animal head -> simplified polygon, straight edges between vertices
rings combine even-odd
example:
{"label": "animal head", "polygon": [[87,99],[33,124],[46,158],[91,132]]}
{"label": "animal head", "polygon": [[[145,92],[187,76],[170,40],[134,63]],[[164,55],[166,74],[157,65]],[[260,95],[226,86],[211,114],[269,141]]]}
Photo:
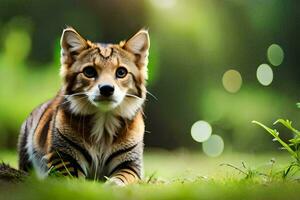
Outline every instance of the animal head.
{"label": "animal head", "polygon": [[81,36],[77,31],[72,28],[68,28],[63,31],[61,38],[61,76],[63,80],[63,88],[64,94],[69,102],[72,110],[78,114],[91,114],[97,112],[104,112],[102,113],[112,112],[130,118],[142,105],[146,97],[146,89],[148,54],[150,43],[148,32],[142,29],[129,39],[118,44],[113,44],[95,43],[88,40]]}

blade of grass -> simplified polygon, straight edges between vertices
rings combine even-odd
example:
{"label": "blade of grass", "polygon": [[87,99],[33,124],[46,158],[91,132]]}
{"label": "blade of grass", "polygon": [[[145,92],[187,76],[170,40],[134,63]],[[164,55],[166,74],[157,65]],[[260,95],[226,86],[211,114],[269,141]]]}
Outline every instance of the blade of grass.
{"label": "blade of grass", "polygon": [[292,122],[288,120],[279,119],[273,123],[275,124],[273,125],[280,123],[286,127],[286,128],[290,129],[293,133],[299,137],[300,137],[300,132],[293,127],[292,126]]}
{"label": "blade of grass", "polygon": [[262,127],[263,128],[273,136],[292,156],[297,159],[297,153],[292,150],[288,144],[287,144],[278,136],[279,134],[277,131],[270,128],[266,126],[261,123],[256,121],[252,121],[252,123],[256,124]]}

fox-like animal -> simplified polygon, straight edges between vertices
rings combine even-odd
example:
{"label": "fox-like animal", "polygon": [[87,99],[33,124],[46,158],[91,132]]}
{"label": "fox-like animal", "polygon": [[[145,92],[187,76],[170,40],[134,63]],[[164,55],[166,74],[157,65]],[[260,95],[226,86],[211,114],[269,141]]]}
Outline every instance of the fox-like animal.
{"label": "fox-like animal", "polygon": [[122,186],[136,182],[143,177],[143,138],[144,134],[143,105],[146,98],[146,90],[148,55],[150,44],[148,31],[143,29],[127,40],[116,44],[94,43],[84,38],[74,28],[65,28],[61,37],[61,66],[60,73],[62,80],[62,87],[54,98],[42,104],[32,111],[30,115],[23,124],[20,131],[18,147],[19,159],[19,170],[27,172],[32,169],[41,177],[45,177],[54,172],[59,174],[96,180],[106,180],[110,184]]}

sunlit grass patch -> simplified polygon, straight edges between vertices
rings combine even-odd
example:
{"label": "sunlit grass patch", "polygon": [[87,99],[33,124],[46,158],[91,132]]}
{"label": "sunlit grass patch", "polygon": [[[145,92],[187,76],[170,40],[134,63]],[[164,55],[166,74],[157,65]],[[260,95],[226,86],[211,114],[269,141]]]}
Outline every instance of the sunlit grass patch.
{"label": "sunlit grass patch", "polygon": [[152,183],[131,185],[123,188],[107,186],[101,183],[89,181],[73,179],[55,179],[51,178],[43,181],[39,181],[35,179],[29,180],[22,184],[12,186],[0,187],[1,198],[6,199],[76,199],[160,199],[242,199],[286,199],[287,197],[290,199],[299,199],[300,184],[283,182],[274,182],[271,184],[262,184],[248,180],[244,180],[242,181],[233,179],[219,180],[199,180],[187,182],[179,181],[166,184],[164,183]]}
{"label": "sunlit grass patch", "polygon": [[[288,196],[291,199],[298,199],[300,195],[300,183],[294,180],[284,180],[276,177],[275,172],[284,168],[291,159],[285,155],[276,153],[268,154],[252,154],[230,153],[226,152],[217,158],[211,158],[198,152],[181,150],[175,151],[165,151],[150,149],[152,150],[146,150],[144,162],[145,168],[145,176],[144,180],[137,184],[122,188],[108,186],[100,182],[86,180],[67,177],[51,177],[44,180],[39,180],[32,176],[23,183],[15,185],[0,185],[0,199],[92,199],[201,199],[242,199],[273,199],[283,199]],[[0,152],[0,159],[6,162],[16,165],[17,157],[15,152]],[[229,166],[229,164],[238,168],[244,172],[242,172]]]}

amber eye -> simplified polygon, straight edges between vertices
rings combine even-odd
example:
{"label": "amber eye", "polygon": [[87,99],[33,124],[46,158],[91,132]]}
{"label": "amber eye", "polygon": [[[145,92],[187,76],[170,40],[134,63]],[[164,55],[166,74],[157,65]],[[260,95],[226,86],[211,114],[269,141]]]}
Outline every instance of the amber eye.
{"label": "amber eye", "polygon": [[124,78],[127,74],[128,72],[126,68],[124,67],[119,67],[116,71],[116,77],[119,78]]}
{"label": "amber eye", "polygon": [[97,76],[97,72],[95,68],[90,66],[86,67],[83,69],[83,74],[88,78],[95,78]]}

